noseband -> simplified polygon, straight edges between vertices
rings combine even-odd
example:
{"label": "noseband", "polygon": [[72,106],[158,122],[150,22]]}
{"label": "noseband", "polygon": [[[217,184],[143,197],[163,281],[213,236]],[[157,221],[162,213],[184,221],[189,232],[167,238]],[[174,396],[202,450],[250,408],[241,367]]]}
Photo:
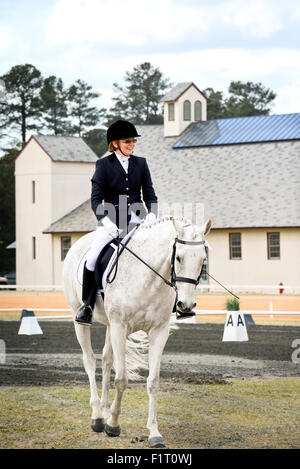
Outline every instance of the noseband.
{"label": "noseband", "polygon": [[186,277],[180,277],[176,276],[175,267],[176,247],[176,243],[177,243],[194,246],[198,245],[202,245],[205,244],[205,240],[199,241],[190,241],[182,240],[176,237],[174,242],[172,255],[171,262],[171,282],[175,287],[176,283],[176,282],[180,282],[193,284],[196,286],[200,283],[201,270],[197,280]]}

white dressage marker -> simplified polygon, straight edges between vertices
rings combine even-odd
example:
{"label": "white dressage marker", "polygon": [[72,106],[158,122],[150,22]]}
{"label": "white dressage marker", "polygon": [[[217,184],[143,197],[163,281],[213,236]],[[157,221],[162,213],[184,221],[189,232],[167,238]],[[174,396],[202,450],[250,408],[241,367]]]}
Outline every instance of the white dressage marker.
{"label": "white dressage marker", "polygon": [[246,323],[243,312],[238,311],[228,311],[225,323],[223,337],[223,342],[232,341],[248,341],[248,336],[246,327]]}

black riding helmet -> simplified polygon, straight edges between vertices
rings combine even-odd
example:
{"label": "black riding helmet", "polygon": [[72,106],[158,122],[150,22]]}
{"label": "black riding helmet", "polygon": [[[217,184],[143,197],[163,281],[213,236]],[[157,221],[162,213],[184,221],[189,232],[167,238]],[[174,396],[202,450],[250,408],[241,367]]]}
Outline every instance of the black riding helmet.
{"label": "black riding helmet", "polygon": [[119,120],[110,125],[110,126],[107,131],[107,142],[108,144],[113,141],[118,140],[122,140],[128,138],[136,137],[140,137],[140,136],[137,132],[135,126],[128,121]]}

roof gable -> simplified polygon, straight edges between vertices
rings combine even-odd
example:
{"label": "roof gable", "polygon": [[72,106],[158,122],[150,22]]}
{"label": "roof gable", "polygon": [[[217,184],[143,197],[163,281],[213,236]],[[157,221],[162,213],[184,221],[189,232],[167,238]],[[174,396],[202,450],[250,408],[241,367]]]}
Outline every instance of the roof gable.
{"label": "roof gable", "polygon": [[84,141],[81,137],[66,136],[55,136],[33,135],[26,143],[26,144],[15,158],[15,161],[29,145],[32,140],[35,140],[41,148],[53,161],[72,162],[81,162],[94,163],[98,160],[97,156]]}
{"label": "roof gable", "polygon": [[98,158],[97,156],[84,141],[81,137],[66,136],[48,136],[38,135],[33,137],[39,144],[54,161],[75,162],[85,162],[92,163],[96,162]]}
{"label": "roof gable", "polygon": [[173,87],[161,100],[161,102],[166,102],[175,101],[179,99],[182,95],[184,93],[192,86],[194,86],[197,91],[207,100],[207,98],[199,89],[193,82],[182,82]]}

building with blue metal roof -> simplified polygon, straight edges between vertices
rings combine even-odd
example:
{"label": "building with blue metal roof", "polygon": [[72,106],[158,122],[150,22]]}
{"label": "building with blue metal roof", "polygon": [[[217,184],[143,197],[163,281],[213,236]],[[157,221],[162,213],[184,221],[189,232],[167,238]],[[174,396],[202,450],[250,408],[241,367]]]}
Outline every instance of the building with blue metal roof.
{"label": "building with blue metal roof", "polygon": [[174,149],[183,148],[191,148],[216,145],[227,145],[251,143],[266,142],[291,141],[300,139],[300,113],[294,114],[268,115],[234,118],[212,120],[193,123],[180,137],[173,146]]}

